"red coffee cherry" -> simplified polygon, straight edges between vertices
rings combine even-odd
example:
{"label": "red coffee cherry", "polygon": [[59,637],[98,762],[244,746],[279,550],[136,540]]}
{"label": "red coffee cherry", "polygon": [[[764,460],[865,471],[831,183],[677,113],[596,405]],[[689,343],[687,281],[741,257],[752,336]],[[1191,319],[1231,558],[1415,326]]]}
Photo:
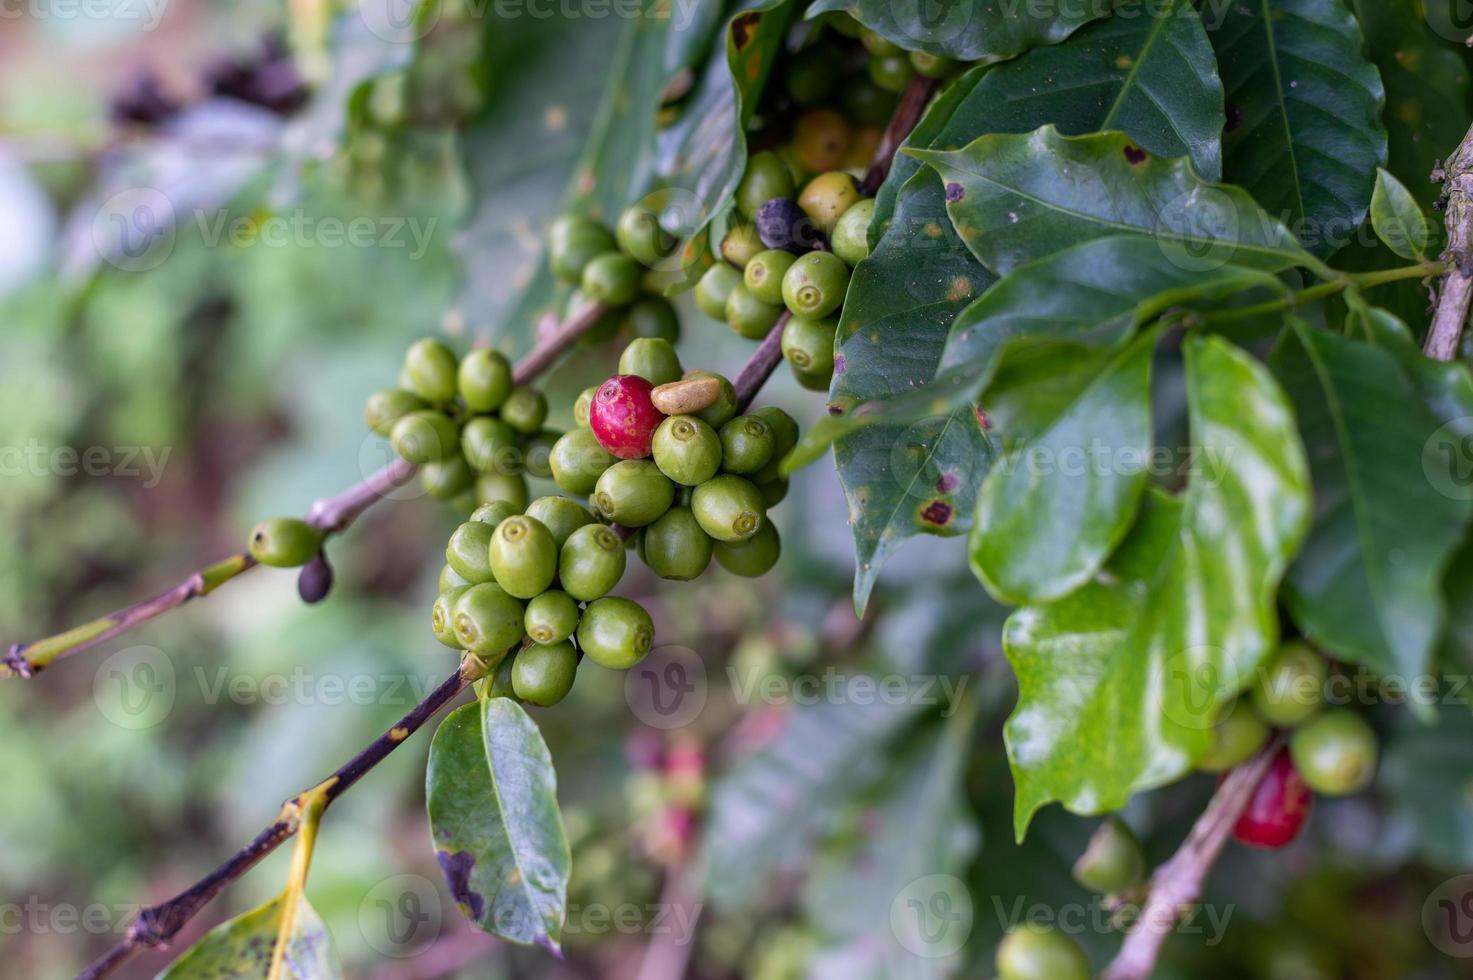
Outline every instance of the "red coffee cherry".
{"label": "red coffee cherry", "polygon": [[600,445],[611,454],[622,459],[641,459],[650,456],[653,433],[665,417],[651,401],[652,384],[644,378],[634,375],[619,375],[609,379],[598,388],[589,409],[590,427]]}
{"label": "red coffee cherry", "polygon": [[1296,768],[1287,749],[1283,749],[1274,758],[1268,771],[1258,785],[1234,828],[1234,835],[1239,841],[1256,847],[1275,849],[1285,846],[1297,836],[1307,819],[1312,803],[1312,794]]}

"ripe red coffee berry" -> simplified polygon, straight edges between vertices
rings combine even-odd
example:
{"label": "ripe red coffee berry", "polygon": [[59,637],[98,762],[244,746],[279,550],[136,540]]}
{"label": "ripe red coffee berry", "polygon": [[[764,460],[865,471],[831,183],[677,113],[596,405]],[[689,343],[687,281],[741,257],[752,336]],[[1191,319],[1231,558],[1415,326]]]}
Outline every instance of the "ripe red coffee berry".
{"label": "ripe red coffee berry", "polygon": [[665,417],[651,401],[652,383],[637,375],[619,375],[609,379],[597,389],[589,409],[590,427],[600,445],[611,454],[622,459],[642,459],[651,455],[651,442],[654,431]]}
{"label": "ripe red coffee berry", "polygon": [[1234,835],[1238,841],[1257,847],[1275,849],[1285,846],[1297,836],[1307,819],[1312,803],[1312,794],[1296,768],[1287,749],[1283,749],[1274,758],[1269,769],[1258,785],[1234,827]]}

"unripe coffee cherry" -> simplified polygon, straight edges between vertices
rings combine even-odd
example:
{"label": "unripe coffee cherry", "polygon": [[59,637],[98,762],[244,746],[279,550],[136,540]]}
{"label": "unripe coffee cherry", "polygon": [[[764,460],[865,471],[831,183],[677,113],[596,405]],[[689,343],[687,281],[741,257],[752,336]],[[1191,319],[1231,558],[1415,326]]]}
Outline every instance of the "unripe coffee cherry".
{"label": "unripe coffee cherry", "polygon": [[476,496],[481,505],[499,502],[509,503],[516,513],[521,513],[529,502],[529,492],[525,477],[519,473],[489,473],[480,475],[476,482]]}
{"label": "unripe coffee cherry", "polygon": [[678,581],[690,581],[700,576],[708,568],[714,544],[701,528],[688,507],[672,506],[663,516],[641,530],[637,546],[640,558],[650,570],[662,578]]}
{"label": "unripe coffee cherry", "polygon": [[1077,944],[1067,936],[1046,925],[1026,922],[1011,929],[998,946],[996,957],[996,965],[999,980],[1089,980],[1090,972],[1088,960]]}
{"label": "unripe coffee cherry", "polygon": [[721,468],[723,456],[721,438],[708,424],[693,416],[682,415],[666,418],[657,428],[652,441],[653,460],[665,476],[683,486],[696,486],[714,477]]}
{"label": "unripe coffee cherry", "polygon": [[473,351],[461,362],[458,375],[458,387],[462,398],[470,412],[485,413],[494,411],[500,407],[512,391],[513,385],[511,366],[503,354],[489,349],[478,349]]}
{"label": "unripe coffee cherry", "polygon": [[770,332],[782,313],[782,307],[760,301],[743,285],[738,285],[729,294],[725,311],[725,318],[728,324],[737,335],[750,340],[760,340]]}
{"label": "unripe coffee cherry", "polygon": [[803,114],[795,121],[791,142],[794,156],[802,169],[810,173],[832,171],[841,166],[852,142],[853,134],[848,121],[837,111],[830,109],[815,109]]}
{"label": "unripe coffee cherry", "polygon": [[825,235],[833,232],[843,214],[860,201],[862,196],[859,186],[851,175],[843,171],[834,170],[820,175],[807,184],[798,198],[799,207]]}
{"label": "unripe coffee cherry", "polygon": [[443,593],[456,588],[467,587],[474,584],[461,576],[448,564],[442,567],[437,584],[438,593]]}
{"label": "unripe coffee cherry", "polygon": [[476,508],[472,513],[469,520],[489,525],[493,528],[504,520],[518,513],[518,511],[510,502],[502,500],[484,504]]}
{"label": "unripe coffee cherry", "polygon": [[320,551],[324,535],[321,530],[297,518],[280,517],[263,521],[254,528],[249,539],[249,553],[260,564],[275,567],[298,567],[306,564]]}
{"label": "unripe coffee cherry", "polygon": [[458,359],[450,349],[438,341],[429,337],[416,342],[408,349],[405,359],[405,372],[413,392],[431,404],[447,405],[453,402],[458,392]]}
{"label": "unripe coffee cherry", "polygon": [[1360,715],[1345,709],[1334,709],[1315,717],[1294,732],[1290,740],[1290,753],[1296,767],[1306,784],[1315,792],[1328,796],[1350,795],[1366,788],[1374,776],[1378,754],[1377,740],[1374,731]]}
{"label": "unripe coffee cherry", "polygon": [[560,489],[570,494],[585,495],[592,493],[600,475],[618,460],[602,447],[589,429],[579,428],[565,434],[555,443],[549,456],[549,465],[554,480]]}
{"label": "unripe coffee cherry", "polygon": [[783,283],[783,297],[785,303],[794,316],[815,320],[825,317],[840,307],[847,291],[850,277],[849,269],[840,258],[828,252],[811,252],[799,258],[786,274]]}
{"label": "unripe coffee cherry", "polygon": [[718,429],[736,415],[737,399],[734,387],[728,379],[713,372],[701,370],[687,373],[687,378],[715,378],[721,385],[717,398],[707,407],[693,413],[698,418],[705,422],[714,429]]}
{"label": "unripe coffee cherry", "polygon": [[590,407],[589,418],[592,431],[601,446],[614,456],[626,460],[642,459],[650,455],[653,432],[665,417],[654,407],[650,397],[654,385],[638,375],[619,375],[608,380],[599,387]]}
{"label": "unripe coffee cherry", "polygon": [[1328,668],[1324,658],[1306,644],[1292,641],[1283,645],[1269,662],[1257,673],[1251,695],[1254,707],[1269,724],[1282,728],[1292,728],[1304,722],[1320,710],[1323,704]]}
{"label": "unripe coffee cherry", "polygon": [[778,249],[769,249],[754,256],[744,269],[744,285],[751,295],[761,302],[775,306],[782,304],[782,278],[797,259],[791,252]]}
{"label": "unripe coffee cherry", "polygon": [[475,475],[463,457],[458,454],[442,461],[425,464],[421,469],[419,475],[420,484],[428,495],[437,500],[452,500],[470,490],[474,483]]}
{"label": "unripe coffee cherry", "polygon": [[1285,846],[1297,836],[1307,819],[1312,803],[1310,790],[1297,770],[1288,750],[1284,749],[1276,754],[1268,771],[1255,789],[1246,807],[1234,827],[1234,838],[1252,846],[1275,849]]}
{"label": "unripe coffee cherry", "polygon": [[531,502],[524,511],[526,516],[540,522],[551,532],[557,548],[561,549],[570,536],[579,528],[594,523],[594,517],[587,509],[576,501],[565,496],[543,496]]}
{"label": "unripe coffee cherry", "polygon": [[868,236],[876,204],[873,198],[859,201],[844,212],[834,230],[831,240],[832,251],[852,268],[869,255],[870,251]]}
{"label": "unripe coffee cherry", "polygon": [[733,225],[724,237],[721,246],[722,257],[735,267],[744,269],[753,257],[763,250],[763,243],[754,224],[741,223]]}
{"label": "unripe coffee cherry", "polygon": [[781,555],[781,542],[779,534],[772,521],[765,519],[755,534],[745,540],[731,541],[718,541],[714,543],[713,552],[718,564],[727,571],[738,576],[754,578],[764,575],[776,565]]}
{"label": "unripe coffee cherry", "polygon": [[699,309],[709,317],[719,320],[725,319],[727,302],[732,290],[742,284],[742,274],[725,262],[718,262],[707,270],[702,276],[694,290],[695,301]]}
{"label": "unripe coffee cherry", "polygon": [[741,541],[752,537],[762,526],[765,516],[765,505],[761,493],[753,483],[739,476],[724,474],[696,487],[692,495],[691,508],[703,530],[716,541]]}
{"label": "unripe coffee cherry", "polygon": [[604,597],[590,603],[585,610],[577,632],[578,645],[588,658],[601,665],[613,669],[627,669],[638,663],[653,647],[654,633],[653,622],[647,611],[636,602],[622,597]]}
{"label": "unripe coffee cherry", "polygon": [[484,583],[468,589],[456,599],[452,608],[452,622],[455,635],[461,646],[485,658],[498,660],[524,636],[524,606],[495,583]]}
{"label": "unripe coffee cherry", "polygon": [[557,643],[572,636],[580,619],[581,612],[575,599],[566,592],[558,590],[549,590],[529,601],[525,611],[524,622],[526,633],[535,643],[546,644]]}
{"label": "unripe coffee cherry", "polygon": [[589,417],[592,401],[599,387],[595,385],[583,390],[575,401],[573,409],[575,423],[581,427],[588,427],[590,423]]}
{"label": "unripe coffee cherry", "polygon": [[365,407],[365,420],[370,430],[379,435],[387,437],[391,433],[394,423],[408,414],[428,408],[428,403],[417,395],[404,389],[395,388],[379,391],[370,396]]}
{"label": "unripe coffee cherry", "polygon": [[622,460],[604,472],[598,479],[593,499],[594,505],[605,518],[628,527],[640,527],[651,523],[669,509],[674,499],[674,487],[670,480],[650,460]]}
{"label": "unripe coffee cherry", "polygon": [[1111,817],[1104,821],[1093,835],[1086,849],[1073,867],[1074,878],[1083,886],[1101,894],[1115,894],[1134,886],[1144,879],[1145,858],[1138,840],[1128,826],[1119,818]]}
{"label": "unripe coffee cherry", "polygon": [[493,525],[478,521],[470,521],[459,526],[452,535],[446,549],[446,560],[449,567],[471,585],[494,581],[494,577],[489,560],[489,546],[495,529]]}
{"label": "unripe coffee cherry", "polygon": [[503,520],[494,530],[489,545],[489,564],[497,583],[510,595],[520,599],[529,599],[547,590],[557,575],[558,549],[551,531],[539,521],[524,515]]}
{"label": "unripe coffee cherry", "polygon": [[670,302],[661,296],[645,296],[631,304],[625,312],[625,320],[633,337],[665,340],[674,345],[680,338],[680,324],[678,316]]}
{"label": "unripe coffee cherry", "polygon": [[558,566],[560,585],[572,598],[582,601],[592,601],[605,595],[617,586],[625,571],[627,559],[625,543],[610,528],[600,525],[589,525],[575,531],[561,549]]}
{"label": "unripe coffee cherry", "polygon": [[418,465],[441,461],[452,457],[460,449],[459,432],[455,423],[444,413],[433,410],[411,412],[394,423],[390,437],[390,443],[397,454],[408,462]]}
{"label": "unripe coffee cherry", "polygon": [[597,256],[587,264],[582,273],[581,288],[584,294],[595,301],[611,307],[624,306],[634,301],[639,295],[642,271],[638,263],[629,256],[617,251],[611,251]]}
{"label": "unripe coffee cherry", "polygon": [[630,256],[645,266],[654,266],[670,254],[675,245],[675,239],[660,224],[659,217],[652,208],[636,204],[626,209],[620,216],[616,225],[616,239],[620,248]]}
{"label": "unripe coffee cherry", "polygon": [[618,371],[619,375],[633,375],[645,378],[655,387],[679,380],[684,372],[672,343],[668,340],[652,338],[636,338],[625,348],[619,360]]}
{"label": "unripe coffee cherry", "polygon": [[1271,729],[1254,711],[1247,698],[1240,698],[1227,709],[1212,730],[1212,744],[1198,763],[1198,768],[1205,772],[1220,773],[1245,762],[1256,754],[1269,738]]}
{"label": "unripe coffee cherry", "polygon": [[441,592],[433,606],[431,620],[432,630],[438,641],[447,647],[454,649],[463,649],[454,628],[454,606],[463,595],[469,590],[470,586],[458,586]]}
{"label": "unripe coffee cherry", "polygon": [[500,407],[500,417],[505,423],[524,435],[534,435],[542,429],[548,414],[548,406],[545,396],[539,391],[533,388],[523,386],[514,388]]}
{"label": "unripe coffee cherry", "polygon": [[546,707],[556,704],[566,696],[573,686],[577,665],[577,653],[571,641],[565,640],[549,645],[533,644],[519,651],[512,662],[512,684],[515,695],[528,703]]}
{"label": "unripe coffee cherry", "polygon": [[793,178],[787,164],[776,154],[769,150],[753,154],[736,192],[736,203],[740,212],[748,218],[753,218],[764,204],[771,199],[792,197],[795,190]]}
{"label": "unripe coffee cherry", "polygon": [[758,472],[772,460],[776,445],[775,437],[771,429],[763,419],[753,414],[735,418],[722,427],[719,434],[723,457],[722,468],[728,472],[745,475]]}

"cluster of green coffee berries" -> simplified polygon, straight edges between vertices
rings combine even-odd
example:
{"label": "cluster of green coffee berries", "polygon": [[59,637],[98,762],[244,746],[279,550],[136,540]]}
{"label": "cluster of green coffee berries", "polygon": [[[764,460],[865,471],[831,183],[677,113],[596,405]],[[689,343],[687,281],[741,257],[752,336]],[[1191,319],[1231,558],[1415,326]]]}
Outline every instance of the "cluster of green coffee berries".
{"label": "cluster of green coffee berries", "polygon": [[661,339],[673,343],[680,339],[680,323],[675,309],[665,297],[655,274],[677,249],[676,238],[663,228],[656,210],[638,203],[622,212],[613,231],[587,216],[570,215],[559,218],[549,231],[548,254],[551,270],[560,281],[577,287],[569,298],[566,313],[569,318],[590,303],[597,303],[606,311],[583,337],[589,343],[608,341],[622,332],[635,338]]}
{"label": "cluster of green coffee berries", "polygon": [[672,345],[661,339],[643,338],[633,341],[620,357],[619,374],[581,394],[574,408],[578,426],[555,442],[549,462],[554,480],[566,493],[589,497],[595,513],[631,534],[642,560],[655,574],[670,580],[692,580],[704,572],[712,559],[734,574],[753,577],[767,573],[780,557],[780,539],[766,512],[784,498],[788,486],[778,473],[779,461],[797,444],[798,423],[783,410],[768,406],[740,416],[732,382],[709,371],[684,372]]}
{"label": "cluster of green coffee berries", "polygon": [[577,501],[558,495],[535,499],[523,511],[503,500],[480,507],[451,535],[432,613],[432,629],[443,645],[475,654],[490,670],[488,696],[511,696],[542,707],[558,703],[571,689],[582,656],[611,669],[627,669],[640,661],[653,645],[654,625],[648,611],[632,600],[607,594],[621,581],[626,565],[626,543]]}
{"label": "cluster of green coffee berries", "polygon": [[432,497],[453,501],[462,515],[482,504],[504,500],[521,510],[529,501],[527,475],[549,477],[547,456],[560,433],[543,428],[549,411],[545,396],[533,387],[514,384],[512,367],[504,356],[490,349],[476,349],[462,359],[437,339],[421,339],[408,349],[397,387],[380,391],[369,397],[364,414],[371,431],[388,438],[396,454],[419,467],[421,484]]}

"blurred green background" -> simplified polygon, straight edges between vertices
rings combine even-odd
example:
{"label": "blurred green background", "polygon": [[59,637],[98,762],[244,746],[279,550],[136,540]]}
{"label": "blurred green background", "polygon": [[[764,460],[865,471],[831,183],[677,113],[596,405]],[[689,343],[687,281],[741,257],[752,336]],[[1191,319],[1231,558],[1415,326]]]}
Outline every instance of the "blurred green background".
{"label": "blurred green background", "polygon": [[[36,639],[155,592],[243,545],[245,530],[264,514],[300,513],[388,460],[360,420],[364,397],[392,381],[405,346],[430,333],[465,346],[511,307],[538,256],[538,232],[572,173],[567,153],[542,159],[511,135],[496,96],[458,138],[449,124],[400,133],[387,158],[343,121],[353,83],[406,57],[350,31],[334,35],[319,61],[292,62],[263,39],[288,29],[279,3],[118,2],[96,17],[38,4],[0,22],[0,630],[5,643]],[[332,931],[350,977],[860,977],[986,975],[996,937],[1024,909],[1077,909],[1103,920],[1079,937],[1101,963],[1119,936],[1068,872],[1094,823],[1049,810],[1022,847],[1010,835],[1012,792],[999,731],[1014,692],[997,640],[1002,616],[970,579],[959,542],[912,544],[887,570],[869,623],[855,623],[849,604],[852,557],[841,493],[826,461],[802,474],[779,513],[785,560],[757,583],[714,572],[698,585],[660,583],[641,569],[622,586],[654,610],[661,644],[689,649],[705,671],[705,709],[686,726],[664,731],[621,676],[586,665],[568,702],[536,715],[553,750],[575,864],[566,960],[507,948],[473,931],[452,906],[436,868],[422,810],[427,732],[409,742],[331,810],[308,891]],[[374,508],[331,552],[339,582],[328,603],[304,608],[289,573],[260,569],[181,611],[58,665],[34,681],[0,680],[0,974],[17,977],[68,977],[116,940],[139,902],[157,902],[188,886],[271,820],[282,800],[316,782],[395,720],[454,667],[427,627],[451,512],[423,498]],[[1466,712],[1388,747],[1383,798],[1321,806],[1314,840],[1275,858],[1237,852],[1216,878],[1208,907],[1232,916],[1226,941],[1211,923],[1174,941],[1166,970],[1176,976],[1363,977],[1472,975],[1431,951],[1419,925],[1423,897],[1473,857],[1473,777]],[[965,884],[972,911],[964,944],[943,954],[917,955],[891,920],[894,904],[914,881],[942,872]],[[957,703],[793,703],[786,680],[851,676],[944,677],[964,690]],[[1139,800],[1130,813],[1156,859],[1168,855],[1213,788],[1199,777]],[[182,215],[167,249],[135,263],[113,249],[111,216],[138,217],[138,187],[155,189]],[[285,848],[212,904],[179,941],[275,895],[285,877]],[[562,426],[576,392],[609,373],[619,344],[582,347],[544,383]],[[752,347],[687,309],[683,362],[734,373]],[[780,375],[762,396],[811,422],[825,402]],[[228,61],[255,67],[256,102],[220,94]],[[558,119],[532,106],[548,137],[581,143],[586,118]],[[378,233],[366,244],[331,243],[325,227],[367,218]],[[154,99],[183,106],[162,126],[118,119]],[[148,953],[124,975],[153,976],[173,954]],[[543,170],[544,195],[529,194],[517,175]],[[686,944],[682,917],[698,906],[700,929]],[[297,88],[263,70],[296,71]],[[751,698],[771,678],[779,696]]]}

